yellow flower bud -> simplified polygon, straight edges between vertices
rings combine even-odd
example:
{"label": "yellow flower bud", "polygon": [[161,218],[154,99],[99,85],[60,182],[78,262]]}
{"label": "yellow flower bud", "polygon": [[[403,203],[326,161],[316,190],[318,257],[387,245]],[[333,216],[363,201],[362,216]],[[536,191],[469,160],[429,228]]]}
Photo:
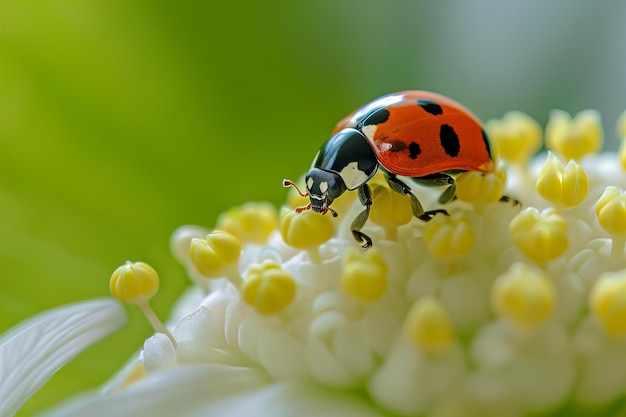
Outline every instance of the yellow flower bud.
{"label": "yellow flower bud", "polygon": [[384,295],[387,287],[387,274],[388,270],[386,262],[378,250],[375,247],[365,252],[350,248],[347,252],[341,278],[341,282],[342,288],[345,293],[354,297],[369,301],[373,301],[378,299]]}
{"label": "yellow flower bud", "polygon": [[612,336],[617,336],[626,334],[626,269],[616,272],[608,272],[601,275],[595,284],[590,294],[589,303],[590,308],[593,314],[602,324],[605,330]]}
{"label": "yellow flower bud", "polygon": [[218,228],[227,232],[238,238],[242,243],[250,243],[265,244],[271,233],[276,229],[277,223],[277,211],[270,203],[247,203],[240,207],[233,208],[222,215],[218,221]]}
{"label": "yellow flower bud", "polygon": [[375,183],[371,185],[373,204],[372,204],[369,218],[373,223],[377,224],[385,229],[388,239],[393,240],[397,239],[396,228],[409,222],[413,217],[410,199],[406,196],[402,196],[385,185]]}
{"label": "yellow flower bud", "polygon": [[536,184],[537,190],[542,197],[549,201],[568,207],[576,206],[582,202],[586,196],[588,191],[588,181],[585,173],[578,163],[572,160],[564,167],[558,159],[552,152],[548,152],[548,155],[540,173]]}
{"label": "yellow flower bud", "polygon": [[430,296],[426,296],[415,302],[406,317],[404,324],[404,333],[409,342],[418,349],[427,354],[433,354],[442,353],[449,346],[453,343],[455,339],[454,330],[449,317],[445,309],[437,299]]}
{"label": "yellow flower bud", "polygon": [[192,262],[199,272],[203,275],[209,278],[219,278],[224,276],[224,267],[237,263],[241,250],[241,243],[236,237],[224,231],[217,230],[208,234],[206,239],[193,238],[190,247],[190,254]]}
{"label": "yellow flower bud", "polygon": [[296,248],[307,250],[313,262],[317,262],[321,261],[317,252],[317,248],[322,244],[329,240],[333,235],[333,226],[329,215],[323,215],[309,210],[299,213],[289,209],[283,209],[280,214],[279,223],[279,227],[283,240],[289,245]]}
{"label": "yellow flower bud", "polygon": [[606,187],[606,188],[596,204],[596,213],[600,224],[610,235],[621,235],[626,234],[626,195],[620,191],[617,187],[611,186]]}
{"label": "yellow flower bud", "polygon": [[496,154],[503,159],[511,163],[525,164],[531,156],[535,154],[541,147],[542,141],[542,130],[539,124],[529,116],[524,113],[517,111],[511,111],[504,116],[501,120],[490,120],[485,125],[485,129],[496,150]]}
{"label": "yellow flower bud", "polygon": [[491,293],[492,307],[499,316],[510,320],[517,325],[525,327],[540,324],[550,317],[554,308],[556,292],[553,284],[547,275],[541,269],[533,268],[522,262],[517,262],[511,266],[509,270],[497,278],[493,285]]}
{"label": "yellow flower bud", "polygon": [[546,145],[548,149],[558,152],[561,156],[567,160],[572,159],[579,160],[587,154],[597,152],[601,149],[603,140],[603,132],[599,113],[594,110],[586,110],[579,113],[572,119],[570,115],[563,111],[559,110],[552,110],[549,121],[546,127]]}
{"label": "yellow flower bud", "polygon": [[177,346],[175,339],[159,319],[149,305],[149,299],[158,291],[159,285],[159,278],[157,272],[148,264],[141,262],[132,263],[128,260],[125,264],[117,268],[113,273],[110,280],[110,290],[113,296],[127,303],[135,304],[139,307],[146,318],[157,332],[165,334],[170,340],[173,346]]}
{"label": "yellow flower bud", "polygon": [[159,286],[159,278],[157,272],[148,264],[141,262],[132,263],[128,261],[123,265],[117,268],[113,273],[110,280],[110,290],[113,296],[127,303],[136,304],[146,303],[158,290]]}
{"label": "yellow flower bud", "polygon": [[474,232],[468,218],[456,212],[449,216],[439,214],[427,223],[424,229],[424,237],[427,248],[432,256],[442,259],[450,259],[464,255],[473,247],[474,241]]}
{"label": "yellow flower bud", "polygon": [[292,303],[296,292],[296,283],[292,276],[285,271],[277,264],[273,261],[266,259],[263,263],[251,266],[246,273],[246,279],[243,285],[242,292],[242,296],[246,303],[254,307],[261,315],[271,315],[279,312]]}
{"label": "yellow flower bud", "polygon": [[543,265],[547,262],[557,258],[563,254],[568,246],[567,225],[563,218],[556,213],[553,208],[546,209],[541,213],[535,208],[529,207],[518,214],[511,222],[509,227],[514,244],[522,253],[539,265]]}
{"label": "yellow flower bud", "polygon": [[619,150],[619,156],[621,164],[624,170],[626,171],[626,139],[623,139],[622,142],[621,146]]}
{"label": "yellow flower bud", "polygon": [[499,201],[503,194],[506,181],[506,173],[503,169],[499,169],[495,172],[486,174],[475,171],[468,171],[463,173],[456,178],[457,186],[457,190],[456,195],[459,200],[473,203],[490,204]]}

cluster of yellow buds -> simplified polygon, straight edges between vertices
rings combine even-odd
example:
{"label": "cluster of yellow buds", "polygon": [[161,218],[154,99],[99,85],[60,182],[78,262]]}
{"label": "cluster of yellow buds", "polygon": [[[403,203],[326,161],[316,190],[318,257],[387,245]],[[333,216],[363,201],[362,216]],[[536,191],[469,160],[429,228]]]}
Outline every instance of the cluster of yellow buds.
{"label": "cluster of yellow buds", "polygon": [[[521,112],[511,112],[502,119],[487,122],[486,129],[502,162],[492,174],[468,172],[457,175],[457,198],[426,223],[413,217],[411,199],[392,190],[378,174],[370,183],[373,203],[364,231],[375,239],[373,248],[364,251],[356,246],[350,234],[351,213],[362,211],[362,204],[348,192],[333,203],[338,218],[305,210],[298,213],[293,208],[304,205],[299,194],[291,193],[287,206],[279,211],[266,203],[250,203],[225,212],[212,232],[192,226],[176,232],[172,247],[206,297],[193,317],[210,317],[205,325],[216,338],[210,361],[229,351],[227,365],[248,366],[250,361],[276,379],[305,378],[325,386],[357,391],[391,414],[445,415],[451,409],[454,416],[497,415],[499,409],[515,415],[537,414],[568,407],[570,399],[604,407],[626,396],[626,380],[610,379],[611,389],[598,389],[599,373],[618,346],[626,345],[626,161],[626,145],[620,151],[621,161],[609,160],[616,184],[595,163],[604,138],[598,113],[589,110],[572,117],[558,110],[552,113],[545,134],[547,153],[532,159],[542,144],[542,132],[537,122]],[[147,301],[158,289],[158,276],[144,263],[126,264],[114,272],[110,289],[117,298],[140,306],[158,332],[166,334],[175,348],[177,336],[185,331],[185,348],[173,351],[184,364],[193,335],[187,330],[168,331],[150,311]],[[415,189],[427,206],[438,198],[428,190]],[[619,121],[618,133],[626,138],[626,112]],[[195,351],[211,343],[203,332]],[[615,372],[626,372],[626,365],[617,364]]]}

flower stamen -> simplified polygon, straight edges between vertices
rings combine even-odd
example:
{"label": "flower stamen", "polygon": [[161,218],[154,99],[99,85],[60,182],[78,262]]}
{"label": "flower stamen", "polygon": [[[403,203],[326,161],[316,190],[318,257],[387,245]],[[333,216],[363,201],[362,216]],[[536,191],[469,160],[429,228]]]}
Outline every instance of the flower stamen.
{"label": "flower stamen", "polygon": [[568,247],[567,224],[562,217],[557,214],[553,208],[549,208],[540,213],[535,207],[529,207],[518,214],[511,222],[509,227],[512,239],[516,247],[525,255],[539,265],[543,266],[548,262],[557,258],[563,254]]}
{"label": "flower stamen", "polygon": [[368,301],[373,301],[378,299],[384,295],[387,287],[387,264],[377,248],[373,248],[365,252],[350,248],[346,255],[341,278],[341,283],[343,291],[348,295]]}
{"label": "flower stamen", "polygon": [[573,159],[578,161],[584,156],[591,153],[596,153],[601,149],[603,141],[603,134],[600,115],[596,110],[587,110],[579,112],[573,119],[568,113],[561,110],[553,110],[550,115],[550,118],[546,127],[546,147],[558,153],[566,160]]}
{"label": "flower stamen", "polygon": [[413,217],[411,202],[408,198],[392,190],[386,185],[374,183],[371,187],[373,203],[371,209],[369,219],[374,223],[382,227],[385,231],[386,238],[389,240],[397,240],[397,228],[409,222]]}
{"label": "flower stamen", "polygon": [[157,293],[159,286],[159,278],[157,272],[148,264],[141,262],[132,263],[128,260],[125,264],[117,268],[113,273],[110,280],[110,290],[113,296],[124,302],[137,305],[156,332],[165,334],[170,340],[175,348],[177,344],[173,336],[156,315],[150,306],[148,301]]}
{"label": "flower stamen", "polygon": [[414,347],[427,354],[432,355],[436,355],[444,352],[455,340],[454,330],[447,312],[441,303],[435,297],[427,296],[416,301],[405,318],[404,327],[404,332],[405,336]]}
{"label": "flower stamen", "polygon": [[611,252],[612,256],[620,256],[623,254],[626,241],[626,195],[621,192],[619,188],[612,186],[607,186],[596,204],[596,215],[601,226],[611,235],[612,241]]}
{"label": "flower stamen", "polygon": [[251,265],[246,274],[246,279],[242,288],[242,296],[245,301],[256,309],[259,314],[266,315],[276,314],[292,303],[296,292],[296,283],[292,276],[285,271],[277,264],[271,260],[266,260],[260,264]]}
{"label": "flower stamen", "polygon": [[295,248],[306,250],[312,262],[317,263],[321,263],[322,259],[319,253],[319,246],[327,241],[332,237],[334,230],[331,220],[327,216],[323,216],[311,211],[305,211],[301,213],[297,213],[292,210],[284,209],[280,212],[279,227],[283,240],[289,245]]}
{"label": "flower stamen", "polygon": [[587,177],[584,171],[576,161],[572,160],[564,167],[558,159],[552,152],[547,152],[549,153],[537,180],[536,187],[538,192],[542,197],[556,205],[561,205],[565,207],[572,207],[580,204],[586,196],[588,191],[588,182]]}
{"label": "flower stamen", "polygon": [[589,305],[591,310],[594,315],[602,324],[607,333],[613,336],[617,336],[626,334],[626,269],[616,272],[611,272],[605,273],[599,277],[592,290],[589,299]]}
{"label": "flower stamen", "polygon": [[241,242],[234,236],[222,230],[215,230],[207,235],[206,239],[193,238],[190,247],[190,256],[193,264],[197,269],[199,273],[209,279],[226,278],[234,285],[239,288],[242,283],[242,279],[239,273],[237,264],[241,251]]}
{"label": "flower stamen", "polygon": [[517,262],[506,272],[498,277],[492,286],[491,297],[493,309],[501,317],[508,319],[518,326],[523,327],[533,327],[545,321],[552,313],[556,296],[554,287],[547,275],[541,269],[532,268],[523,262]]}

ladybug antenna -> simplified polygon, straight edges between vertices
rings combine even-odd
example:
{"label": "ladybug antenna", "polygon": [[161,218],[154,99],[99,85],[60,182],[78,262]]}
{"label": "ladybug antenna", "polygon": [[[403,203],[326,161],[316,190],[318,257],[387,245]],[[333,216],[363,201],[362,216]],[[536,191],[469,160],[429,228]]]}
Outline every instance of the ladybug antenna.
{"label": "ladybug antenna", "polygon": [[333,217],[337,217],[338,215],[336,211],[328,206],[327,205],[326,210],[323,214],[325,214],[326,211],[330,211]]}
{"label": "ladybug antenna", "polygon": [[305,198],[309,196],[309,194],[308,193],[304,193],[301,191],[300,190],[295,183],[290,180],[286,179],[284,179],[283,182],[283,187],[291,187],[295,188],[300,195]]}

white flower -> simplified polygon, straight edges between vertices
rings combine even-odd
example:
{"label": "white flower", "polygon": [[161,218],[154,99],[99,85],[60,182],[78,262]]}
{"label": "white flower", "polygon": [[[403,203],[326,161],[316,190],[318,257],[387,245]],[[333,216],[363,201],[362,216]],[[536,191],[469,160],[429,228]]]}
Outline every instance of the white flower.
{"label": "white flower", "polygon": [[[515,116],[512,129],[495,124],[494,145],[515,163],[490,175],[461,174],[458,199],[445,206],[450,216],[438,215],[428,223],[403,215],[410,211],[410,201],[375,185],[372,215],[364,230],[373,239],[374,247],[366,252],[357,250],[348,226],[361,207],[352,195],[343,196],[333,204],[339,218],[284,209],[278,217],[271,205],[251,203],[224,214],[213,233],[195,226],[178,229],[172,240],[172,249],[196,284],[176,305],[168,325],[146,341],[140,355],[112,381],[106,394],[73,400],[50,412],[54,416],[363,416],[516,416],[593,410],[595,416],[618,414],[626,394],[626,209],[626,175],[616,153],[589,154],[603,138],[598,133],[599,117],[582,124],[562,117],[551,133],[556,153],[527,160],[540,139],[509,140],[501,135],[540,135],[527,118]],[[133,272],[121,299],[138,287],[146,287],[129,300],[147,306],[144,294],[153,294],[153,284],[138,283],[144,272]],[[416,188],[424,206],[436,207],[436,193]],[[580,159],[566,163],[558,158],[563,149]],[[521,203],[497,201],[504,192]],[[580,142],[585,137],[583,150],[568,149]],[[124,271],[137,271],[134,264],[127,264]],[[292,196],[290,206],[303,205]]]}

